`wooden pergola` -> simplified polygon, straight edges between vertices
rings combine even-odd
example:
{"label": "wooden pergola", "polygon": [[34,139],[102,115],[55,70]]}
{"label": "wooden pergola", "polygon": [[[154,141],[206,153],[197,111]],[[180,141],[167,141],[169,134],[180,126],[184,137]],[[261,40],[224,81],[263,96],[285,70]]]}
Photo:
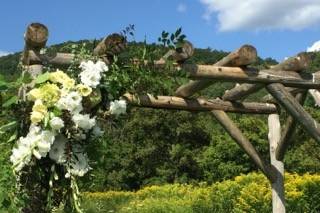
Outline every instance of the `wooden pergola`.
{"label": "wooden pergola", "polygon": [[[194,111],[206,111],[212,114],[225,130],[250,158],[270,181],[272,188],[273,213],[285,213],[284,180],[284,166],[283,161],[287,148],[290,144],[293,133],[298,122],[317,142],[320,142],[320,130],[318,122],[310,116],[308,112],[302,107],[309,88],[313,95],[320,87],[320,73],[307,73],[306,69],[313,60],[309,53],[301,53],[296,56],[289,58],[281,63],[265,70],[256,70],[247,66],[257,61],[257,51],[253,46],[245,45],[231,53],[213,65],[188,64],[184,62],[194,54],[193,45],[189,42],[185,42],[183,46],[176,50],[171,50],[159,60],[145,63],[151,63],[156,67],[162,68],[168,58],[175,60],[174,69],[178,70],[183,69],[192,80],[188,83],[180,86],[176,91],[174,96],[160,96],[127,94],[123,96],[129,104],[141,107]],[[41,73],[43,65],[70,65],[74,62],[75,54],[59,53],[51,55],[40,53],[40,49],[44,47],[48,38],[48,28],[40,23],[34,23],[29,25],[25,34],[25,47],[22,60],[28,71],[34,77]],[[226,112],[236,113],[267,114],[269,131],[268,137],[270,148],[270,162],[263,158],[228,115]],[[115,44],[112,39],[113,35],[102,40],[94,50],[94,54],[109,64],[110,55],[120,53],[124,48],[124,41],[117,40]],[[211,99],[197,98],[195,94],[218,81],[241,83],[230,90],[226,91],[222,98]],[[272,97],[264,97],[261,102],[245,102],[247,96],[258,91],[265,87]],[[282,129],[279,119],[280,110],[285,110],[289,114]],[[25,93],[26,88],[20,93]]]}

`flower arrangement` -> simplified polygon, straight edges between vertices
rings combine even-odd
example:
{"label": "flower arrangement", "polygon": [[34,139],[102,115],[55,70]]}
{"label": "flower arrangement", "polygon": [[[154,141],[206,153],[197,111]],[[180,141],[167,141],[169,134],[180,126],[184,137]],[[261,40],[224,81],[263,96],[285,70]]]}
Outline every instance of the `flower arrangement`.
{"label": "flower arrangement", "polygon": [[[85,146],[89,139],[101,136],[103,133],[97,123],[96,116],[92,116],[84,106],[84,100],[92,95],[94,90],[97,90],[101,80],[108,70],[107,65],[101,61],[94,62],[90,60],[80,64],[81,71],[78,75],[79,79],[74,79],[64,72],[60,70],[40,75],[34,82],[34,87],[27,94],[27,99],[32,105],[28,123],[28,132],[24,137],[20,137],[16,142],[16,147],[12,149],[12,154],[9,160],[13,163],[13,168],[18,177],[22,172],[25,167],[43,159],[48,158],[52,161],[50,170],[51,172],[49,183],[50,188],[54,188],[55,182],[62,178],[70,180],[69,182],[71,189],[70,199],[75,210],[81,213],[78,196],[79,192],[76,182],[76,177],[83,176],[91,169],[88,157],[85,151]],[[116,100],[110,103],[109,114],[119,115],[126,113],[126,102],[123,100]],[[50,189],[48,194],[50,200],[54,190]]]}

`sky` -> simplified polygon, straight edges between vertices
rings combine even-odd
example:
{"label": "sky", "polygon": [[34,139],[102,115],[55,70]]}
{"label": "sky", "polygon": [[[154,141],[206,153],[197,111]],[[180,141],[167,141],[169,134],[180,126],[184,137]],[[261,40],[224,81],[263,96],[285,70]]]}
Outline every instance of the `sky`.
{"label": "sky", "polygon": [[227,51],[232,51],[245,44],[251,44],[257,48],[259,56],[263,58],[271,57],[281,61],[286,57],[293,56],[311,46],[320,40],[320,0],[193,0],[57,0],[2,0],[0,4],[0,56],[22,50],[24,45],[23,35],[27,25],[33,22],[39,22],[45,24],[49,29],[49,36],[48,45],[55,44],[70,40],[75,41],[82,39],[90,39],[101,38],[111,33],[119,32],[130,24],[135,24],[135,40],[140,41],[146,39],[148,43],[156,42],[163,29],[173,33],[177,28],[182,27],[183,32],[196,48],[209,48]]}

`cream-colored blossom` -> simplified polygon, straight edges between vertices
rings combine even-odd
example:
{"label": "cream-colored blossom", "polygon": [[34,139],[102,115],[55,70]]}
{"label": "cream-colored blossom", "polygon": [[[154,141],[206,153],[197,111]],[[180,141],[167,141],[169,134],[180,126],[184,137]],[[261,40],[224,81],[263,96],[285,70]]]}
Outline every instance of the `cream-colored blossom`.
{"label": "cream-colored blossom", "polygon": [[43,114],[44,116],[47,112],[47,108],[40,99],[37,99],[34,104],[32,108],[33,113],[34,112],[38,112]]}
{"label": "cream-colored blossom", "polygon": [[32,123],[32,124],[36,124],[40,122],[44,119],[44,114],[36,111],[33,111],[31,114],[30,119]]}
{"label": "cream-colored blossom", "polygon": [[34,101],[38,99],[41,99],[42,95],[41,94],[41,90],[37,88],[36,88],[32,89],[32,90],[28,92],[27,97],[28,100],[30,101]]}
{"label": "cream-colored blossom", "polygon": [[50,73],[49,76],[49,80],[54,83],[58,83],[62,84],[65,81],[70,79],[70,78],[67,74],[62,71],[58,69],[56,70],[58,71]]}
{"label": "cream-colored blossom", "polygon": [[79,93],[83,96],[85,97],[91,94],[92,90],[92,88],[83,84],[78,84],[76,87],[76,88],[78,92]]}

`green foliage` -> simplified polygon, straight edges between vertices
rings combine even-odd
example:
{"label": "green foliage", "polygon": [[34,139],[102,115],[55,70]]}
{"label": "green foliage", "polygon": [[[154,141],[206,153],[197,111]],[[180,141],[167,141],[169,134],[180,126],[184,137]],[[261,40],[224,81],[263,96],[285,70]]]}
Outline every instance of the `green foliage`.
{"label": "green foliage", "polygon": [[[192,213],[221,212],[248,213],[267,213],[272,211],[271,196],[271,187],[267,179],[262,174],[252,173],[251,174],[238,176],[233,180],[225,181],[211,185],[203,184],[194,185],[178,184],[158,186],[149,186],[135,192],[113,191],[89,193],[84,193],[85,212],[132,212],[147,213],[151,212],[162,213],[168,212],[177,213],[183,213],[188,212]],[[320,199],[319,195],[320,187],[320,176],[307,174],[301,176],[287,173],[285,181],[286,187],[286,206],[288,212],[318,212],[320,207]]]}

